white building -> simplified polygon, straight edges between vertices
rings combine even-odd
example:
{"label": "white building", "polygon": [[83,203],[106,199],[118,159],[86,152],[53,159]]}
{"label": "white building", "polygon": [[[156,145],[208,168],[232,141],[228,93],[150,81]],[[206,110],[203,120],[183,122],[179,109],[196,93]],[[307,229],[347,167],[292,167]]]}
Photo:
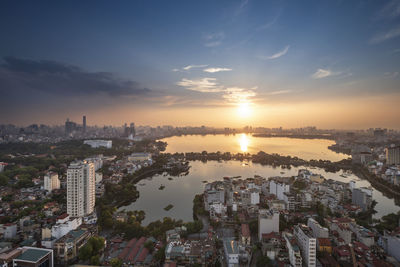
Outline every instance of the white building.
{"label": "white building", "polygon": [[13,223],[6,223],[8,224],[4,224],[3,227],[4,230],[3,235],[5,239],[12,239],[16,238],[17,232],[17,225]]}
{"label": "white building", "polygon": [[290,185],[288,184],[278,182],[274,180],[271,180],[269,185],[270,187],[269,193],[272,194],[276,195],[276,197],[280,200],[284,200],[284,194],[285,192],[289,193],[290,191]]}
{"label": "white building", "polygon": [[110,149],[108,148],[112,148],[112,141],[110,140],[85,140],[84,143],[94,148],[104,147]]}
{"label": "white building", "polygon": [[228,267],[234,267],[239,266],[239,253],[238,242],[233,239],[229,238],[227,239],[225,239],[223,243],[224,245],[225,258]]}
{"label": "white building", "polygon": [[262,240],[262,234],[267,234],[272,232],[276,232],[279,233],[279,212],[274,211],[274,210],[261,209],[259,210],[258,223],[258,227],[259,231],[258,236],[259,240]]}
{"label": "white building", "polygon": [[292,234],[288,233],[284,233],[284,237],[286,242],[287,250],[288,248],[289,260],[291,266],[296,267],[302,267],[302,259],[300,250],[297,244],[297,242],[292,242],[294,238]]}
{"label": "white building", "polygon": [[253,205],[257,205],[261,202],[260,201],[259,191],[253,190],[251,190],[250,197],[250,203]]}
{"label": "white building", "polygon": [[139,152],[137,153],[132,153],[132,154],[128,156],[128,161],[134,162],[151,161],[152,159],[152,155],[151,153],[147,153]]}
{"label": "white building", "polygon": [[221,188],[222,189],[215,190],[211,190],[205,191],[204,201],[205,206],[205,210],[208,211],[210,210],[210,205],[216,203],[225,203],[225,191]]}
{"label": "white building", "polygon": [[3,172],[5,167],[6,165],[7,167],[7,163],[1,162],[0,163],[0,172]]}
{"label": "white building", "polygon": [[67,216],[66,217],[59,219],[56,223],[51,229],[51,236],[56,239],[58,239],[69,233],[69,232],[78,228],[82,223],[82,218],[78,217],[74,218],[69,218],[71,217]]}
{"label": "white building", "polygon": [[307,225],[312,231],[313,237],[318,238],[328,238],[329,236],[329,232],[328,228],[323,227],[316,221],[312,218],[309,218],[307,224]]}
{"label": "white building", "polygon": [[94,164],[90,162],[82,161],[80,162],[75,162],[70,164],[67,171],[67,213],[72,217],[82,217],[92,213],[94,211],[95,201],[95,177]]}
{"label": "white building", "polygon": [[85,161],[92,162],[94,165],[95,171],[100,170],[98,169],[102,168],[103,164],[103,155],[97,155],[99,156],[91,157],[84,159]]}
{"label": "white building", "polygon": [[44,177],[44,190],[47,190],[48,192],[52,192],[52,190],[59,189],[60,187],[60,181],[58,177],[58,174],[54,172],[48,172]]}
{"label": "white building", "polygon": [[294,235],[299,245],[300,249],[302,253],[302,256],[305,262],[306,266],[311,267],[315,267],[316,265],[316,238],[314,238],[309,227],[299,224],[294,227]]}

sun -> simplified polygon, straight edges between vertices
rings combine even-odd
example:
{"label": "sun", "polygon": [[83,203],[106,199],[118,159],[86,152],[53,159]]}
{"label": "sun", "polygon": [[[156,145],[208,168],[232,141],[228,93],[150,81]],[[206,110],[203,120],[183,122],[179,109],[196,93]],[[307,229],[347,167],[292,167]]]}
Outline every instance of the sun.
{"label": "sun", "polygon": [[250,105],[251,104],[247,102],[243,102],[238,104],[237,111],[238,115],[243,118],[247,118],[251,116],[252,114],[252,109]]}

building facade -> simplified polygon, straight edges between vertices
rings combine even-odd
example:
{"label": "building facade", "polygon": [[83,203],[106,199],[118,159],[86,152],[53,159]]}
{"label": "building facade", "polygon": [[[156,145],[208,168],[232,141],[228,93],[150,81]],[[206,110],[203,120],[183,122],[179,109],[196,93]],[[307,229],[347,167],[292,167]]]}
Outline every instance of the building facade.
{"label": "building facade", "polygon": [[87,215],[93,213],[95,204],[95,177],[94,164],[90,162],[83,161],[79,162],[71,163],[67,171],[67,213],[72,217],[82,217]]}
{"label": "building facade", "polygon": [[58,174],[54,172],[48,172],[44,177],[44,189],[48,191],[48,192],[52,192],[52,190],[59,189],[60,187],[60,181],[58,177]]}

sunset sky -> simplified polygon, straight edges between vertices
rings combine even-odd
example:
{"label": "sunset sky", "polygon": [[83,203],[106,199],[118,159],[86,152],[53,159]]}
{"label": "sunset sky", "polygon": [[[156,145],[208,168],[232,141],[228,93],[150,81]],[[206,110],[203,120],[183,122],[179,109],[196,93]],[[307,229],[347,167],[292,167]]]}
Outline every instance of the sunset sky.
{"label": "sunset sky", "polygon": [[252,0],[232,1],[106,1],[3,1],[0,6],[0,122],[22,125],[34,123],[63,124],[67,117],[80,122],[83,114],[87,116],[89,125],[121,125],[125,122],[146,125],[203,125],[223,127],[240,127],[246,125],[273,127],[298,127],[313,125],[323,128],[357,128],[384,127],[400,129],[400,0],[390,1],[258,1]]}

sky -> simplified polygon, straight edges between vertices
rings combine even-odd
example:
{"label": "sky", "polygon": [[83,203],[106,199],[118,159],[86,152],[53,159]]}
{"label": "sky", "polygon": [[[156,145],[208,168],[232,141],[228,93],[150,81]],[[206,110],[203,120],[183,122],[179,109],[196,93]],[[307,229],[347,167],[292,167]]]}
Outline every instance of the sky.
{"label": "sky", "polygon": [[89,125],[120,125],[131,122],[142,125],[241,127],[246,125],[270,127],[300,127],[312,125],[321,128],[351,129],[377,127],[400,129],[400,0],[274,1],[249,0],[193,1],[169,1],[138,0],[134,1],[1,1],[0,6],[0,122],[24,125],[35,123],[62,125],[67,118],[80,122],[85,114]]}

